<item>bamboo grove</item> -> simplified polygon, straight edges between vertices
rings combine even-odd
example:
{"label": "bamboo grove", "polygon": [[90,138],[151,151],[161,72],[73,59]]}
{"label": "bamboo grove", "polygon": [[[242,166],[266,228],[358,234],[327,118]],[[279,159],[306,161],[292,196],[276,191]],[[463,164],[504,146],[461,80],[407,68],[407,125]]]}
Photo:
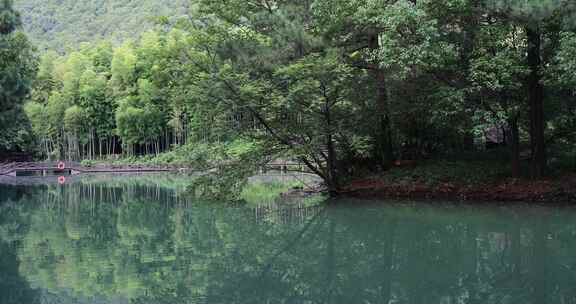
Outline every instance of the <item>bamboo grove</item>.
{"label": "bamboo grove", "polygon": [[48,158],[86,159],[104,158],[110,155],[153,155],[182,147],[191,152],[199,145],[235,143],[225,155],[248,154],[296,159],[323,178],[331,191],[339,189],[344,179],[364,170],[386,170],[396,159],[416,159],[444,153],[455,154],[479,148],[487,130],[497,127],[504,133],[509,151],[511,175],[520,176],[521,159],[528,153],[531,177],[543,176],[551,159],[573,154],[575,139],[574,74],[576,43],[573,2],[557,0],[538,1],[452,0],[353,0],[279,0],[273,1],[207,0],[194,2],[189,16],[177,22],[161,19],[155,30],[123,43],[96,42],[79,46],[77,51],[60,54],[46,52],[39,60],[37,78],[25,108],[31,123],[40,154]]}
{"label": "bamboo grove", "polygon": [[141,154],[157,154],[168,149],[173,144],[184,144],[188,135],[189,122],[186,118],[186,108],[179,93],[172,86],[176,76],[169,65],[172,57],[178,56],[179,49],[186,46],[181,32],[173,31],[162,36],[156,32],[147,32],[139,41],[126,43],[114,49],[111,44],[104,42],[94,47],[86,45],[78,51],[62,56],[50,52],[42,57],[31,102],[26,105],[26,111],[31,120],[42,151],[48,158],[83,159],[95,159],[123,152],[128,155]]}

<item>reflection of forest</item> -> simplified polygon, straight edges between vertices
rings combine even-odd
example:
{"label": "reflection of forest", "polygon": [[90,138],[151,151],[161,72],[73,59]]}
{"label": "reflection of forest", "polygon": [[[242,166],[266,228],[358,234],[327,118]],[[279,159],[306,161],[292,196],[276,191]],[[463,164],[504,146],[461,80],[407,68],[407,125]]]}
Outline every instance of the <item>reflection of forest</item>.
{"label": "reflection of forest", "polygon": [[71,296],[109,298],[109,303],[118,303],[122,297],[131,303],[390,303],[572,303],[576,303],[575,277],[576,213],[571,209],[519,208],[441,207],[400,205],[388,206],[285,208],[272,207],[260,208],[234,207],[187,201],[177,197],[169,190],[134,186],[124,187],[79,185],[63,189],[55,188],[20,197],[20,201],[0,204],[0,216],[10,214],[1,224],[0,237],[17,246],[20,275],[34,287],[42,288],[53,294],[67,294]]}
{"label": "reflection of forest", "polygon": [[29,285],[19,274],[18,263],[15,253],[15,249],[0,240],[0,303],[5,304],[10,304],[33,303],[38,297],[37,293],[32,290]]}

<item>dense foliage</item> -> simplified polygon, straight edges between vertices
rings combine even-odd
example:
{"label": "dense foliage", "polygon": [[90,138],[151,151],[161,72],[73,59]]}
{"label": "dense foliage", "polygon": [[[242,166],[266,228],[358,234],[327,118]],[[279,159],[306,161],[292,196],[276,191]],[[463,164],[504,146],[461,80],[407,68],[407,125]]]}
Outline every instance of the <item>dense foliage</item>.
{"label": "dense foliage", "polygon": [[[396,0],[383,2],[366,0],[278,1],[259,2],[208,0],[196,2],[192,18],[165,24],[121,44],[102,42],[85,45],[63,55],[48,51],[42,58],[34,90],[26,109],[39,143],[40,153],[49,158],[90,159],[119,154],[130,155],[158,154],[173,149],[170,158],[202,160],[207,165],[246,164],[253,166],[274,159],[294,159],[323,178],[331,191],[338,191],[348,177],[372,171],[387,170],[397,160],[428,158],[440,154],[458,154],[492,145],[509,147],[510,175],[528,174],[534,177],[545,176],[551,160],[566,156],[574,158],[575,117],[573,97],[576,38],[573,19],[574,4],[569,1]],[[522,158],[529,158],[530,170],[522,171]]]}
{"label": "dense foliage", "polygon": [[21,150],[27,147],[31,139],[30,128],[27,120],[22,110],[22,105],[30,89],[35,74],[36,62],[32,49],[25,35],[20,30],[21,22],[19,13],[12,9],[12,0],[1,0],[0,3],[0,153],[7,150]]}
{"label": "dense foliage", "polygon": [[36,45],[41,50],[50,49],[54,50],[77,49],[79,44],[83,42],[91,42],[103,39],[109,39],[116,42],[135,37],[144,31],[152,27],[157,18],[166,16],[168,21],[177,19],[187,15],[193,4],[188,0],[140,0],[136,1],[116,0],[15,0],[15,6],[22,14],[24,28]]}

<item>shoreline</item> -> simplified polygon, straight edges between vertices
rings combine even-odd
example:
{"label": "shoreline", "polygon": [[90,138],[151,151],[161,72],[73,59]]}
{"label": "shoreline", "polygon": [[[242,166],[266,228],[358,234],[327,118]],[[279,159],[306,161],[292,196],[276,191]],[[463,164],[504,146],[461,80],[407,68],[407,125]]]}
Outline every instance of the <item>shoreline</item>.
{"label": "shoreline", "polygon": [[[497,178],[490,181],[475,182],[463,182],[457,177],[446,177],[431,183],[426,183],[417,178],[404,180],[386,175],[353,179],[335,196],[375,200],[392,200],[396,199],[419,200],[476,203],[507,203],[562,204],[567,205],[576,204],[576,172],[536,181],[527,179]],[[105,174],[172,173],[189,173],[194,171],[190,166],[184,165],[142,164],[120,164],[112,162],[100,161],[88,166],[77,162],[67,164],[68,170],[73,170],[79,173],[73,175]],[[22,168],[27,166],[34,167],[56,167],[56,163],[36,162],[28,162],[26,163],[0,163],[0,176],[7,177],[6,170]],[[298,189],[292,189],[281,195],[285,197],[303,195],[307,196],[323,192],[321,185],[315,185],[314,187]],[[402,174],[411,172],[402,170]]]}
{"label": "shoreline", "polygon": [[446,182],[435,185],[428,185],[424,183],[413,182],[407,183],[391,183],[379,178],[358,179],[351,182],[340,194],[343,197],[384,200],[393,199],[428,200],[445,200],[451,202],[478,203],[510,203],[543,204],[555,204],[572,205],[576,203],[576,175],[569,175],[559,178],[536,181],[521,179],[503,179],[495,182],[472,185],[452,182]]}

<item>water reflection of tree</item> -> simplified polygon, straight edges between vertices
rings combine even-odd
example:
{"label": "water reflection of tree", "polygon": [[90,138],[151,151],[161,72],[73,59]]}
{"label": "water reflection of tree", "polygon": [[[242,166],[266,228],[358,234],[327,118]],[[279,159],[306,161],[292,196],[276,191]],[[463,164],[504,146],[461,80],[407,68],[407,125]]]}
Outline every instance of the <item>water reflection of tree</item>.
{"label": "water reflection of tree", "polygon": [[27,213],[27,208],[18,203],[26,198],[26,191],[18,187],[4,187],[0,186],[0,303],[5,304],[38,303],[39,298],[39,294],[31,289],[29,283],[21,275],[19,271],[19,263],[17,253],[18,236],[25,231],[17,222],[12,220],[17,217],[25,217]]}
{"label": "water reflection of tree", "polygon": [[129,299],[134,303],[468,303],[575,303],[576,295],[572,283],[575,279],[576,215],[572,209],[445,207],[416,207],[409,205],[286,209],[269,207],[256,209],[179,201],[169,190],[116,187],[90,188],[80,188],[43,192],[42,203],[26,210],[14,208],[14,216],[20,216],[20,223],[28,223],[26,229],[3,230],[21,243],[19,254],[21,274],[33,284],[59,294],[65,289],[84,296],[102,295]]}
{"label": "water reflection of tree", "polygon": [[[317,218],[295,245],[274,256],[273,268],[262,273],[256,265],[270,266],[265,258],[264,263],[228,258],[226,271],[212,273],[210,281],[219,283],[212,284],[205,295],[206,303],[300,303],[308,301],[312,303],[387,303],[391,301],[398,303],[572,303],[565,300],[573,298],[571,279],[563,278],[562,273],[566,274],[561,267],[541,263],[543,257],[550,262],[550,239],[554,239],[545,226],[534,225],[542,222],[542,217],[529,216],[509,222],[508,214],[478,214],[471,212],[463,218],[450,216],[434,218],[435,214],[398,214],[397,210],[380,214],[369,211],[331,209]],[[250,257],[254,246],[239,250]],[[553,273],[544,272],[540,265],[557,270]],[[567,249],[564,244],[558,244],[557,253]],[[415,212],[409,208],[405,212]]]}
{"label": "water reflection of tree", "polygon": [[38,292],[32,290],[27,282],[20,275],[18,268],[18,262],[15,248],[0,240],[0,303],[7,304],[17,304],[26,303],[31,304],[38,303],[39,296]]}

